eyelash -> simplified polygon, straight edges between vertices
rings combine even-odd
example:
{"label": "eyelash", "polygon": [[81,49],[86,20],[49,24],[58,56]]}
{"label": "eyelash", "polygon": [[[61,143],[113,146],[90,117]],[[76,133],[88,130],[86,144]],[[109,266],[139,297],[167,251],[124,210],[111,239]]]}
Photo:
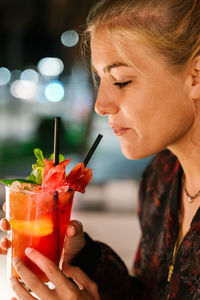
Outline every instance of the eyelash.
{"label": "eyelash", "polygon": [[123,88],[132,82],[130,79],[129,81],[121,82],[117,82],[113,83],[114,85],[119,87],[121,90]]}
{"label": "eyelash", "polygon": [[[98,89],[98,88],[100,84],[101,79],[99,75],[95,72],[93,72],[93,77],[94,83],[97,89]],[[118,89],[122,89],[126,86],[132,82],[132,80],[128,80],[130,81],[120,82],[115,82],[112,84],[118,87],[120,88]]]}

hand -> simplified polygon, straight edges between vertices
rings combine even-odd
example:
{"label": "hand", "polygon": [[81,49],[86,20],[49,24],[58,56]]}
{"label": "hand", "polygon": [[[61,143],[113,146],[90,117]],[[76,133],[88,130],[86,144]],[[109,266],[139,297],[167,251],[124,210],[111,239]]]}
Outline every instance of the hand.
{"label": "hand", "polygon": [[72,260],[82,249],[85,245],[85,239],[82,224],[79,222],[75,220],[71,221],[67,228],[66,235],[66,241],[64,247],[64,253],[62,259],[63,265],[68,264],[72,261]]}
{"label": "hand", "polygon": [[[56,289],[51,290],[43,283],[39,279],[36,275],[31,272],[20,259],[14,259],[13,263],[17,272],[22,280],[29,289],[42,300],[85,300],[100,300],[97,285],[79,268],[65,265],[65,269],[61,272],[52,261],[37,251],[31,248],[26,248],[25,253],[29,259],[33,261],[46,275],[48,277],[49,281],[53,283]],[[28,300],[32,300],[37,299],[29,293],[21,284],[16,277],[11,277],[11,285],[19,300],[25,299]],[[76,285],[67,278],[68,277],[72,278]],[[12,298],[12,300],[17,300],[16,298]],[[62,273],[64,272],[66,276]]]}
{"label": "hand", "polygon": [[[7,253],[7,249],[11,247],[11,242],[6,238],[8,237],[3,237],[0,242],[0,254],[5,254]],[[0,220],[0,229],[5,232],[9,230],[10,230],[10,224],[7,219],[4,218]],[[6,208],[5,203],[3,206],[3,209],[5,212]]]}

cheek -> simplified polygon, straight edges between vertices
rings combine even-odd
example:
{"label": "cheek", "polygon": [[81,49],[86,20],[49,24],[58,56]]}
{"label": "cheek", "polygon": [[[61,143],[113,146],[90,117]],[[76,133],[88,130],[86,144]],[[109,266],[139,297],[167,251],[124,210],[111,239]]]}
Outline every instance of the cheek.
{"label": "cheek", "polygon": [[138,130],[143,129],[148,131],[151,127],[165,126],[169,126],[173,123],[178,125],[180,122],[189,121],[189,123],[194,116],[194,109],[193,105],[190,100],[179,85],[175,87],[171,85],[164,85],[159,87],[154,85],[143,84],[145,85],[130,92],[126,96],[121,106],[121,110],[124,115],[125,119],[127,119],[129,123],[136,127],[135,129]]}
{"label": "cheek", "polygon": [[124,119],[128,120],[128,123],[133,129],[130,134],[120,139],[121,148],[124,155],[130,159],[139,159],[156,153],[166,148],[177,141],[187,133],[194,121],[195,117],[195,113],[193,105],[189,98],[184,95],[169,93],[163,94],[162,97],[158,98],[158,94],[153,94],[143,95],[139,97],[133,97],[131,101],[126,103],[123,108]]}

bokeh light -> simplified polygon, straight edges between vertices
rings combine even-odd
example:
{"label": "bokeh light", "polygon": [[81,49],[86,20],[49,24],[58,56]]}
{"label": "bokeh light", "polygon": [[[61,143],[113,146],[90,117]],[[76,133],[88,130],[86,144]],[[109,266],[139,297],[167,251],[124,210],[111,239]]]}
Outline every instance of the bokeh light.
{"label": "bokeh light", "polygon": [[61,101],[64,97],[65,93],[65,90],[63,85],[61,81],[56,80],[48,83],[45,88],[45,95],[48,100],[52,102],[57,102]]}
{"label": "bokeh light", "polygon": [[6,85],[8,82],[9,84],[9,82],[11,78],[11,73],[7,68],[3,67],[1,67],[0,70],[0,86]]}
{"label": "bokeh light", "polygon": [[61,59],[54,57],[48,57],[41,59],[38,63],[38,69],[41,74],[45,76],[57,76],[62,73],[63,69],[64,69],[64,65]]}
{"label": "bokeh light", "polygon": [[35,98],[37,87],[35,83],[27,80],[14,80],[16,81],[12,82],[10,89],[11,94],[16,98],[19,98],[25,100],[34,100]]}
{"label": "bokeh light", "polygon": [[69,31],[65,31],[61,36],[61,41],[64,46],[68,47],[72,47],[76,45],[79,41],[79,37],[78,33],[74,30],[67,30]]}
{"label": "bokeh light", "polygon": [[30,81],[34,83],[37,83],[39,80],[39,76],[38,74],[35,70],[31,69],[28,69],[24,70],[21,74],[20,79],[26,82],[26,81]]}

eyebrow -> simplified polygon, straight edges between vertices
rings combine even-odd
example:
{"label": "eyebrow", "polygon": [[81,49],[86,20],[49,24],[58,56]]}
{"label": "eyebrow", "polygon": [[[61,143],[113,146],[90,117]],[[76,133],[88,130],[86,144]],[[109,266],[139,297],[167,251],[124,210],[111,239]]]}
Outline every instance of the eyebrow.
{"label": "eyebrow", "polygon": [[[119,62],[120,63],[114,63],[103,68],[104,73],[110,73],[112,69],[120,67],[129,67],[127,64]],[[93,71],[96,71],[94,72],[98,73],[95,67],[93,65],[92,67]]]}
{"label": "eyebrow", "polygon": [[105,67],[103,68],[105,69],[103,69],[105,73],[108,72],[109,73],[113,68],[124,67],[128,67],[128,65],[124,63],[114,63]]}

